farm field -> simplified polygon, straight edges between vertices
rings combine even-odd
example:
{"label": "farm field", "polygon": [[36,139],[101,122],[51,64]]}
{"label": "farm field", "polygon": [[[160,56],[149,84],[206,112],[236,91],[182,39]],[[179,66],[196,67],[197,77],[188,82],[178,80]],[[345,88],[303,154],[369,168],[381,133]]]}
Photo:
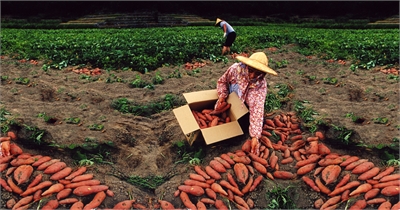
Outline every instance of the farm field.
{"label": "farm field", "polygon": [[[145,47],[151,41],[131,46],[129,53],[122,51],[119,58],[112,44],[108,46],[111,53],[108,60],[104,60],[105,51],[91,40],[84,46],[92,46],[92,51],[82,46],[82,51],[92,63],[84,64],[81,55],[73,61],[69,55],[73,55],[77,46],[64,51],[62,47],[68,44],[59,38],[52,47],[47,42],[37,47],[38,51],[24,49],[30,46],[27,42],[14,43],[10,40],[20,40],[23,34],[13,33],[17,38],[11,38],[5,42],[1,62],[1,97],[2,137],[9,130],[15,132],[18,138],[14,142],[26,152],[35,155],[49,156],[63,161],[70,167],[87,166],[88,172],[114,192],[114,196],[105,198],[98,209],[112,209],[120,200],[135,199],[136,208],[145,207],[157,209],[155,205],[159,199],[171,202],[175,208],[186,208],[179,196],[175,197],[174,193],[194,171],[193,165],[199,165],[204,168],[215,158],[223,154],[240,150],[248,138],[247,130],[244,125],[244,135],[210,145],[198,140],[192,147],[188,145],[172,110],[186,103],[181,93],[215,89],[217,80],[235,60],[234,55],[218,56],[219,46],[213,45],[207,48],[211,43],[218,43],[217,34],[214,30],[207,42],[199,32],[190,40],[202,51],[195,54],[196,49],[187,49],[189,41],[181,48],[172,45],[167,52],[164,47],[174,42],[181,43],[180,37],[173,37],[168,41],[149,47],[157,58],[152,60]],[[300,120],[303,141],[320,130],[326,138],[320,141],[334,153],[367,159],[382,170],[392,164],[398,174],[399,128],[399,64],[393,61],[392,46],[382,46],[381,54],[387,53],[385,59],[377,58],[372,64],[367,60],[353,61],[364,57],[344,53],[337,57],[336,42],[320,43],[298,38],[290,39],[285,36],[277,37],[278,32],[270,32],[273,40],[263,42],[261,32],[255,32],[259,46],[246,48],[251,43],[248,28],[243,27],[243,37],[238,39],[233,52],[240,54],[262,51],[267,54],[271,67],[278,72],[278,76],[267,76],[269,96],[266,106],[267,118],[295,112]],[[296,209],[313,209],[315,201],[321,198],[326,202],[331,196],[315,191],[302,180],[303,176],[314,178],[316,168],[304,175],[298,175],[290,179],[271,179],[264,175],[263,181],[251,192],[246,193],[242,198],[254,200],[254,208],[261,209],[274,208],[272,201],[279,198],[266,196],[275,189],[286,189]],[[5,208],[6,201],[20,196],[2,189],[1,209]],[[279,170],[296,173],[296,160],[288,164],[279,164]],[[361,194],[339,204],[338,209],[349,207],[365,195]],[[366,58],[377,56],[367,49],[380,49],[377,41],[364,49]],[[343,169],[335,182],[326,186],[332,190],[343,177],[352,171]],[[142,52],[143,58],[124,63],[123,59],[136,54]],[[377,197],[385,198],[393,204],[399,202],[398,196],[386,196],[381,194]],[[87,205],[93,198],[94,194],[86,196],[70,196],[79,198]],[[283,158],[283,151],[273,148],[267,148],[279,157],[280,162]],[[237,208],[234,203],[219,195],[219,199],[232,208]],[[53,55],[48,49],[52,49],[55,56],[51,59],[40,57],[39,52]],[[159,64],[162,55],[167,55],[171,64]],[[53,195],[42,202],[35,202],[30,208],[35,209],[49,199],[55,199]],[[190,195],[191,201],[195,203],[203,197]],[[276,145],[280,139],[276,135],[269,138]],[[316,36],[333,37],[331,31]],[[105,38],[94,33],[94,37],[107,43]],[[324,46],[326,53],[318,52],[318,46]],[[12,33],[2,33],[2,39],[10,37]],[[145,69],[147,58],[153,69]],[[377,209],[379,204],[372,204],[365,207]],[[358,175],[351,174],[351,180],[356,182]],[[192,53],[192,57],[179,54],[179,50],[187,54]],[[6,170],[1,172],[1,178],[6,179]],[[63,209],[72,206],[67,204],[57,207]],[[252,178],[262,175],[258,170]],[[123,44],[125,35],[118,36]],[[28,59],[19,58],[25,52]],[[345,41],[349,48],[355,44]],[[285,142],[289,147],[293,142],[289,140]],[[361,43],[372,43],[366,38]],[[77,40],[82,41],[83,36],[76,36]],[[72,30],[67,33],[69,37],[73,36]],[[151,37],[151,31],[143,29]],[[32,178],[41,171],[36,170]],[[344,38],[339,32],[336,37]],[[208,209],[216,206],[207,204]],[[271,173],[277,169],[268,168]]]}

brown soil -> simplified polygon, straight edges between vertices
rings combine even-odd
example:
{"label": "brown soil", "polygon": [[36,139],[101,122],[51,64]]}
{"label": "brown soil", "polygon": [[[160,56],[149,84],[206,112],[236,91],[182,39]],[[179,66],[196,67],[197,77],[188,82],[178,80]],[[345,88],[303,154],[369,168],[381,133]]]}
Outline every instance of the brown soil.
{"label": "brown soil", "polygon": [[[111,142],[115,145],[103,159],[113,164],[103,164],[95,163],[88,171],[115,192],[115,197],[107,197],[100,208],[112,208],[115,204],[132,196],[137,202],[147,206],[159,199],[170,201],[177,208],[185,208],[179,198],[172,195],[194,169],[187,163],[175,163],[181,160],[175,143],[186,139],[172,111],[168,110],[148,117],[144,117],[121,113],[111,107],[112,100],[123,97],[144,104],[157,100],[166,94],[176,95],[183,101],[182,93],[216,88],[216,80],[235,60],[228,56],[228,62],[214,63],[210,61],[195,74],[181,66],[166,66],[140,76],[147,82],[158,72],[165,78],[165,84],[155,85],[155,90],[134,88],[130,88],[127,83],[119,82],[107,83],[106,79],[112,74],[126,81],[133,81],[138,73],[133,71],[116,71],[108,72],[103,70],[97,81],[84,80],[77,74],[71,71],[72,67],[61,70],[41,70],[42,62],[37,65],[24,64],[6,57],[1,61],[1,74],[10,77],[1,83],[1,105],[21,123],[46,130],[46,134],[42,137],[42,141],[51,142],[61,147],[41,148],[28,141],[29,134],[20,130],[14,130],[20,138],[16,143],[29,153],[47,155],[60,159],[72,167],[77,166],[69,150],[62,147],[87,143],[87,139],[95,139],[99,142]],[[354,72],[349,69],[350,64],[341,65],[336,61],[331,63],[316,57],[306,57],[294,52],[293,46],[286,46],[275,52],[270,49],[264,49],[270,60],[270,66],[275,68],[279,76],[267,76],[270,91],[277,91],[276,84],[287,84],[293,87],[293,97],[282,110],[277,110],[276,113],[294,111],[295,100],[307,101],[318,114],[317,118],[322,118],[335,125],[354,130],[352,140],[368,146],[387,145],[392,144],[395,137],[400,138],[397,127],[399,123],[399,92],[398,82],[379,71],[380,67],[368,70],[359,69]],[[313,191],[298,178],[293,180],[266,180],[254,191],[244,197],[254,199],[256,208],[267,208],[270,201],[264,195],[274,186],[293,186],[292,195],[297,207],[301,209],[310,209],[318,198],[329,199],[322,194]],[[244,127],[245,135],[207,146],[202,142],[196,142],[194,148],[202,147],[206,155],[202,162],[204,166],[217,155],[238,150],[249,135]],[[371,160],[376,166],[384,167],[384,163],[375,152],[365,149],[351,149],[331,138],[334,134],[333,129],[323,130],[327,137],[326,144],[336,153],[354,155]],[[140,188],[125,181],[128,176],[159,176],[167,178],[166,182],[153,191]],[[5,208],[5,201],[12,197],[19,197],[2,190],[1,208]],[[322,79],[327,77],[338,78],[339,85],[325,84]],[[78,116],[81,120],[81,125],[66,123],[65,119]],[[30,85],[17,84],[14,79],[25,77],[30,78]],[[50,124],[37,116],[41,113],[54,117],[54,121]],[[104,131],[89,130],[88,125],[104,124]],[[357,123],[345,117],[349,112],[363,119]],[[388,118],[388,124],[378,124],[373,122],[373,118]],[[182,78],[167,78],[177,70],[182,73]],[[276,62],[288,61],[286,67],[278,68]],[[293,163],[281,168],[295,172]],[[86,203],[94,196],[88,196],[81,199]],[[317,76],[315,81],[310,80],[309,76]],[[398,198],[393,197],[390,201],[397,202]],[[347,203],[343,203],[339,208],[344,208]],[[193,197],[192,202],[197,202],[197,198]],[[69,206],[60,206],[60,208],[69,208]]]}

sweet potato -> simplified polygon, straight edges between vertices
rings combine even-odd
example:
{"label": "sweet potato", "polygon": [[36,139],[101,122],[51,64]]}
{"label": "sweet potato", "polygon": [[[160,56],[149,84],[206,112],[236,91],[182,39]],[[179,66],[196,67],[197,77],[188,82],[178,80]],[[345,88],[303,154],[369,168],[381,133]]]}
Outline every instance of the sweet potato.
{"label": "sweet potato", "polygon": [[221,158],[226,161],[231,165],[234,165],[235,163],[236,162],[232,160],[231,156],[227,155],[229,154],[224,153],[220,155]]}
{"label": "sweet potato", "polygon": [[33,163],[31,165],[34,167],[36,167],[44,163],[45,162],[46,162],[52,159],[50,156],[42,156],[42,157],[38,159]]}
{"label": "sweet potato", "polygon": [[251,159],[247,156],[246,155],[244,156],[240,156],[236,155],[233,157],[233,161],[235,161],[235,163],[242,163],[246,165],[251,163]]}
{"label": "sweet potato", "polygon": [[324,203],[324,200],[321,198],[318,199],[314,201],[314,206],[316,209],[320,209]]}
{"label": "sweet potato", "polygon": [[96,193],[98,192],[107,190],[109,187],[106,185],[96,185],[92,186],[82,186],[78,187],[73,190],[73,194],[79,196],[84,196]]}
{"label": "sweet potato", "polygon": [[67,167],[66,163],[61,161],[59,162],[55,162],[57,163],[52,164],[44,169],[43,173],[46,174],[53,174],[57,172],[58,172],[66,167]]}
{"label": "sweet potato", "polygon": [[8,167],[9,163],[3,163],[1,164],[0,165],[0,172],[1,172],[5,171]]}
{"label": "sweet potato", "polygon": [[205,171],[209,176],[210,177],[216,180],[218,180],[222,178],[220,173],[213,169],[211,166],[207,165],[205,168]]}
{"label": "sweet potato", "polygon": [[318,146],[318,153],[323,156],[326,155],[330,154],[331,151],[330,150],[325,144],[321,143],[319,143]]}
{"label": "sweet potato", "polygon": [[87,170],[87,167],[85,166],[81,166],[66,177],[64,178],[67,180],[71,180],[77,176],[84,174]]}
{"label": "sweet potato", "polygon": [[342,163],[338,164],[343,167],[345,167],[351,163],[359,160],[359,157],[357,156],[352,156],[348,158],[346,158]]}
{"label": "sweet potato", "polygon": [[336,182],[337,179],[340,174],[341,170],[341,167],[337,165],[328,165],[322,170],[321,175],[322,180],[324,180],[325,184],[328,185],[332,183]]}
{"label": "sweet potato", "polygon": [[308,164],[317,162],[320,158],[322,156],[315,154],[310,154],[308,158],[304,160],[300,160],[296,163],[295,167],[298,168],[302,167],[303,166]]}
{"label": "sweet potato", "polygon": [[170,201],[162,200],[158,200],[158,201],[160,204],[160,208],[163,210],[174,210],[175,208],[172,203],[168,202]]}
{"label": "sweet potato", "polygon": [[129,210],[131,209],[133,204],[136,201],[134,200],[125,200],[121,201],[114,205],[113,209],[116,210]]}
{"label": "sweet potato", "polygon": [[210,187],[210,183],[209,185],[208,183],[195,180],[190,179],[186,179],[184,182],[184,185],[193,186],[198,186],[202,188],[208,188]]}
{"label": "sweet potato", "polygon": [[293,151],[298,150],[298,149],[303,147],[306,143],[306,141],[302,140],[298,140],[294,142],[293,142],[289,148],[290,151]]}
{"label": "sweet potato", "polygon": [[48,187],[54,184],[50,181],[46,180],[46,181],[41,182],[35,186],[28,188],[22,193],[21,192],[20,196],[24,197],[29,195],[37,191],[46,188],[44,187]]}
{"label": "sweet potato", "polygon": [[24,193],[23,192],[23,190],[14,183],[11,177],[8,177],[7,182],[8,186],[12,189],[12,191],[18,194]]}
{"label": "sweet potato", "polygon": [[113,191],[109,189],[106,190],[106,195],[110,197],[114,197],[114,195],[115,195]]}
{"label": "sweet potato", "polygon": [[216,171],[220,173],[225,173],[226,171],[226,169],[223,164],[218,161],[214,159],[209,162],[209,166],[210,166]]}
{"label": "sweet potato", "polygon": [[371,184],[372,185],[378,184],[380,182],[378,180],[368,179],[364,181],[366,181],[366,182]]}
{"label": "sweet potato", "polygon": [[367,202],[363,199],[359,199],[361,200],[357,200],[352,206],[350,206],[349,210],[358,210],[363,209],[367,206]]}
{"label": "sweet potato", "polygon": [[251,209],[253,209],[255,205],[254,206],[254,202],[250,197],[248,198],[247,198],[246,202],[250,208]]}
{"label": "sweet potato", "polygon": [[354,187],[358,187],[361,183],[358,181],[353,181],[349,182],[341,187],[335,189],[329,194],[327,195],[331,197],[334,196],[335,196],[345,191],[346,190],[350,189]]}
{"label": "sweet potato", "polygon": [[373,180],[378,180],[387,175],[391,174],[395,170],[394,166],[390,166],[386,168],[377,175],[373,177]]}
{"label": "sweet potato", "polygon": [[343,186],[348,183],[351,177],[351,175],[349,174],[345,174],[347,175],[344,175],[337,185],[336,184],[335,189],[339,188],[339,187]]}
{"label": "sweet potato", "polygon": [[206,204],[214,205],[215,203],[215,199],[205,198],[201,198],[200,201]]}
{"label": "sweet potato", "polygon": [[23,151],[18,145],[14,143],[10,143],[9,147],[10,146],[9,150],[10,148],[10,154],[13,155],[18,155],[23,153]]}
{"label": "sweet potato", "polygon": [[222,187],[219,183],[214,183],[211,185],[211,189],[215,192],[225,196],[228,196],[228,194]]}
{"label": "sweet potato", "polygon": [[188,194],[186,192],[182,191],[180,194],[180,198],[185,207],[186,207],[190,209],[195,209],[197,208],[190,199]]}
{"label": "sweet potato", "polygon": [[230,184],[235,187],[238,188],[238,185],[235,180],[233,176],[230,172],[229,170],[226,175],[227,175],[227,179]]}
{"label": "sweet potato", "polygon": [[319,175],[325,167],[317,167],[314,172],[313,175],[315,177]]}
{"label": "sweet potato", "polygon": [[52,200],[50,200],[40,209],[45,210],[53,210],[58,208],[59,204],[58,200],[54,199]]}
{"label": "sweet potato", "polygon": [[380,204],[387,201],[386,198],[382,198],[380,197],[378,198],[374,198],[367,201],[366,201],[368,205]]}
{"label": "sweet potato", "polygon": [[178,188],[181,192],[185,192],[192,195],[199,196],[203,195],[205,192],[203,188],[199,186],[193,185],[189,185],[183,184],[185,185],[179,185]]}
{"label": "sweet potato", "polygon": [[279,162],[284,165],[287,164],[291,163],[295,160],[291,157],[288,157],[283,159]]}
{"label": "sweet potato", "polygon": [[70,198],[65,198],[61,200],[59,200],[59,204],[63,205],[76,203],[76,202],[80,201],[76,198],[74,197],[68,197]]}
{"label": "sweet potato", "polygon": [[315,182],[316,186],[320,189],[321,192],[327,195],[332,192],[331,191],[331,190],[323,184],[319,177],[315,177]]}
{"label": "sweet potato", "polygon": [[245,200],[241,197],[236,195],[234,195],[234,201],[238,204],[242,206],[246,209],[250,209],[249,205],[247,204]]}
{"label": "sweet potato", "polygon": [[299,168],[296,173],[298,174],[296,175],[302,175],[306,174],[310,172],[315,168],[316,164],[317,163],[312,163],[308,164]]}
{"label": "sweet potato", "polygon": [[364,194],[364,199],[367,200],[374,198],[379,194],[380,190],[379,188],[374,188],[368,191]]}
{"label": "sweet potato", "polygon": [[8,209],[12,209],[15,204],[16,204],[16,200],[14,198],[10,198],[8,201],[7,199],[6,206]]}
{"label": "sweet potato", "polygon": [[13,191],[9,185],[8,185],[7,181],[0,177],[0,183],[1,187],[5,189],[5,190],[9,192],[13,192]]}
{"label": "sweet potato", "polygon": [[27,196],[22,198],[17,202],[15,204],[12,208],[12,210],[18,209],[20,207],[28,204],[33,201],[33,195],[29,196]]}
{"label": "sweet potato", "polygon": [[56,181],[64,178],[69,175],[72,171],[72,168],[70,167],[65,167],[65,168],[55,173],[51,176],[50,175],[50,180],[56,180]]}
{"label": "sweet potato", "polygon": [[254,191],[257,186],[261,183],[263,179],[263,175],[259,175],[259,176],[256,177],[258,178],[255,178],[249,190],[250,192]]}
{"label": "sweet potato", "polygon": [[253,176],[250,176],[248,179],[247,183],[246,184],[242,189],[241,191],[243,195],[244,194],[248,193],[252,184],[254,180]]}
{"label": "sweet potato", "polygon": [[57,200],[60,200],[67,197],[72,193],[72,189],[70,188],[66,188],[62,189],[62,190],[58,192],[56,196]]}
{"label": "sweet potato", "polygon": [[[242,163],[236,163],[233,168],[234,170],[235,176],[236,174],[236,180],[237,178],[238,182],[245,184],[247,180],[249,175],[247,167]],[[256,169],[257,171],[257,168]]]}
{"label": "sweet potato", "polygon": [[245,141],[242,145],[241,149],[245,152],[249,153],[251,150],[251,139],[249,139],[245,140]]}
{"label": "sweet potato", "polygon": [[368,183],[365,183],[360,185],[348,195],[352,196],[357,195],[363,193],[365,193],[372,189],[372,185]]}
{"label": "sweet potato", "polygon": [[70,180],[61,179],[56,181],[59,181],[57,182],[64,184],[64,185],[68,185],[72,183],[71,182]]}
{"label": "sweet potato", "polygon": [[80,175],[77,176],[72,179],[71,180],[72,183],[84,181],[93,179],[94,175],[95,174],[89,173],[88,174],[84,174]]}
{"label": "sweet potato", "polygon": [[264,144],[267,148],[271,148],[271,149],[273,148],[271,140],[267,137],[262,135],[259,140],[260,140],[260,143]]}
{"label": "sweet potato", "polygon": [[400,209],[400,201],[392,205],[391,210],[396,210]]}
{"label": "sweet potato", "polygon": [[206,188],[205,191],[206,195],[210,198],[214,200],[217,198],[217,195],[215,191],[210,188]]}
{"label": "sweet potato", "polygon": [[8,137],[12,138],[10,139],[14,141],[17,140],[17,135],[12,131],[8,131],[7,133],[7,137]]}
{"label": "sweet potato", "polygon": [[395,196],[400,194],[400,187],[398,186],[386,186],[388,187],[384,187],[381,191],[380,193],[385,196]]}
{"label": "sweet potato", "polygon": [[345,170],[353,170],[356,166],[360,164],[368,161],[368,159],[360,159],[351,163],[345,167]]}
{"label": "sweet potato", "polygon": [[320,208],[320,209],[324,209],[328,208],[328,207],[336,204],[340,202],[341,198],[341,196],[339,195],[337,196],[335,196],[328,199],[328,200],[324,202]]}
{"label": "sweet potato", "polygon": [[41,170],[40,171],[44,170],[49,166],[57,162],[59,162],[62,160],[58,159],[53,159],[49,160],[45,162],[44,162],[37,167],[37,170]]}
{"label": "sweet potato", "polygon": [[78,201],[74,203],[73,203],[71,207],[70,206],[70,210],[82,210],[84,206],[84,203],[82,201]]}
{"label": "sweet potato", "polygon": [[361,174],[371,169],[375,166],[374,163],[367,161],[369,162],[365,162],[358,165],[350,172],[353,174]]}
{"label": "sweet potato", "polygon": [[195,165],[194,168],[194,169],[196,172],[198,174],[202,176],[206,179],[210,179],[211,178],[199,165]]}
{"label": "sweet potato", "polygon": [[34,161],[35,163],[35,158],[31,157],[27,158],[24,158],[26,159],[18,158],[14,159],[9,163],[13,166],[17,166],[15,167],[22,165],[31,165]]}
{"label": "sweet potato", "polygon": [[350,199],[349,193],[350,195],[350,190],[345,190],[341,195],[341,201],[344,202]]}
{"label": "sweet potato", "polygon": [[378,210],[390,210],[392,206],[392,205],[389,200],[386,200],[386,201],[380,204],[378,208]]}
{"label": "sweet potato", "polygon": [[10,161],[15,157],[13,156],[9,155],[11,156],[6,156],[4,157],[0,156],[0,164],[5,163],[10,163]]}
{"label": "sweet potato", "polygon": [[[295,177],[295,174],[292,173],[288,171],[284,171],[280,170],[282,171],[274,171],[272,175],[273,175],[274,178],[287,180],[292,179],[296,178]],[[268,173],[267,174],[268,176]]]}
{"label": "sweet potato", "polygon": [[221,163],[226,169],[230,169],[231,168],[231,164],[225,160],[220,157],[214,157],[214,159]]}
{"label": "sweet potato", "polygon": [[343,159],[340,157],[336,157],[338,158],[325,158],[319,161],[318,164],[318,165],[322,166],[335,165],[339,165],[342,161],[343,163]]}
{"label": "sweet potato", "polygon": [[86,210],[94,209],[101,205],[101,203],[105,200],[106,196],[106,193],[103,191],[99,191],[101,192],[97,192],[94,197],[89,203],[85,205],[83,209],[85,210],[88,209]]}
{"label": "sweet potato", "polygon": [[380,179],[379,178],[379,182],[386,182],[395,180],[399,180],[400,178],[400,174],[390,174],[392,175],[387,175],[383,177]]}
{"label": "sweet potato", "polygon": [[275,168],[279,160],[278,156],[274,155],[275,156],[271,156],[269,160],[271,161],[269,161],[269,165],[272,169],[276,169]]}
{"label": "sweet potato", "polygon": [[256,170],[257,171],[262,174],[266,175],[267,173],[267,168],[265,166],[258,162],[254,162],[253,160],[252,164],[253,166]]}
{"label": "sweet potato", "polygon": [[263,165],[267,165],[268,164],[267,160],[257,156],[258,155],[252,154],[254,153],[249,153],[248,156],[254,161],[258,162]]}
{"label": "sweet potato", "polygon": [[389,181],[380,183],[373,185],[373,188],[383,188],[389,186],[400,186],[400,180],[391,180],[393,181]]}
{"label": "sweet potato", "polygon": [[302,176],[302,180],[315,191],[318,192],[320,192],[320,190],[313,180],[307,176]]}
{"label": "sweet potato", "polygon": [[65,188],[76,188],[82,186],[89,186],[100,185],[100,181],[95,179],[91,179],[93,180],[87,180],[79,182],[72,183],[65,185]]}
{"label": "sweet potato", "polygon": [[45,196],[55,193],[57,193],[64,189],[64,185],[60,183],[57,183],[49,187],[49,189],[48,189],[41,194],[41,196]]}
{"label": "sweet potato", "polygon": [[221,180],[219,184],[223,187],[224,187],[230,190],[237,195],[242,196],[244,195],[244,192],[240,191],[239,188],[232,185],[227,181],[225,180]]}
{"label": "sweet potato", "polygon": [[190,173],[189,176],[190,179],[202,182],[205,182],[206,180],[204,177],[198,174]]}
{"label": "sweet potato", "polygon": [[365,172],[358,176],[358,179],[361,180],[365,180],[370,179],[377,175],[379,173],[380,169],[379,167],[375,167]]}
{"label": "sweet potato", "polygon": [[223,201],[219,199],[217,199],[216,201],[215,199],[215,204],[213,205],[217,208],[215,209],[222,210],[227,210],[229,209]]}

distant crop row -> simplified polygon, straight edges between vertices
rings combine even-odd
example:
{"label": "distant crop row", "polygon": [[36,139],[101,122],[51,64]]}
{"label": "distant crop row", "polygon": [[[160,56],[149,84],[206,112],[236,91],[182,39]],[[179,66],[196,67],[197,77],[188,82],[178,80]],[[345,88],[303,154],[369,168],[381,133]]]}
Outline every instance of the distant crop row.
{"label": "distant crop row", "polygon": [[[53,68],[62,68],[68,65],[77,65],[89,63],[93,66],[108,69],[128,69],[142,72],[151,71],[165,64],[179,65],[194,59],[207,59],[214,60],[220,56],[221,44],[223,40],[220,28],[200,26],[196,27],[149,28],[131,29],[62,29],[54,30],[32,29],[1,29],[1,55],[8,55],[18,59],[36,59],[45,60],[47,65]],[[324,59],[350,60],[354,64],[362,68],[368,68],[378,65],[394,64],[399,60],[399,29],[367,29],[361,30],[339,29],[322,29],[302,28],[295,25],[282,24],[283,25],[254,26],[239,26],[235,27],[238,36],[231,49],[235,52],[244,52],[271,47],[280,47],[287,44],[296,44],[298,52],[304,55],[316,55]]]}

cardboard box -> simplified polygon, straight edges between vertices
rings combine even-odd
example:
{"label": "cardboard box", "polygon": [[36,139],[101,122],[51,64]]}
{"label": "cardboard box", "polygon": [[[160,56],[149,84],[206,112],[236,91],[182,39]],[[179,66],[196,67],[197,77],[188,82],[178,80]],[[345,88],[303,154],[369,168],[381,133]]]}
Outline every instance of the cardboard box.
{"label": "cardboard box", "polygon": [[195,141],[202,137],[207,145],[238,136],[243,134],[243,131],[238,121],[242,117],[248,112],[247,106],[243,106],[241,101],[235,92],[231,93],[227,98],[227,102],[231,104],[228,114],[231,119],[231,122],[208,128],[202,129],[201,130],[192,113],[192,110],[200,111],[204,109],[213,109],[218,97],[216,88],[212,90],[208,90],[188,93],[184,93],[183,95],[188,104],[180,107],[173,110],[173,112],[178,121],[178,122],[190,145]]}

